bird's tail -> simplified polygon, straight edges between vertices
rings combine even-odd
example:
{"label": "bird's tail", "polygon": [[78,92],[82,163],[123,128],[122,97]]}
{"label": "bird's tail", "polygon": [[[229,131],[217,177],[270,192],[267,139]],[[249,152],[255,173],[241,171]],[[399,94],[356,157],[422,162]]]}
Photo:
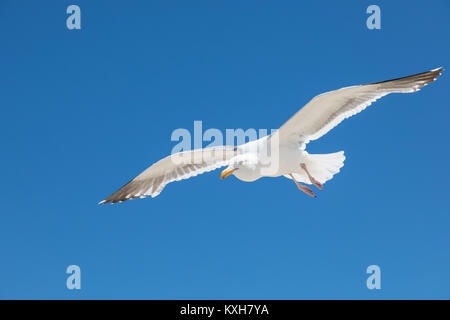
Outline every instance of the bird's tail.
{"label": "bird's tail", "polygon": [[[345,156],[343,151],[338,151],[340,152],[325,154],[307,154],[304,160],[304,162],[310,174],[314,178],[319,182],[323,184],[327,181],[333,178],[334,175],[337,174],[344,165]],[[310,184],[311,182],[306,174],[304,170],[299,167],[299,170],[292,174],[297,181],[305,183]],[[287,174],[286,177],[291,178]]]}
{"label": "bird's tail", "polygon": [[340,152],[325,154],[308,154],[307,159],[305,163],[311,175],[322,184],[331,179],[332,179],[335,174],[337,174],[344,165],[345,156],[343,151],[338,151]]}

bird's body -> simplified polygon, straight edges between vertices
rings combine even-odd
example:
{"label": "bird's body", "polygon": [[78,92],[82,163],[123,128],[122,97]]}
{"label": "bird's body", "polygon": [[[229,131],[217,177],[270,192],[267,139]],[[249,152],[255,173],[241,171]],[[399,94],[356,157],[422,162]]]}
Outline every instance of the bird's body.
{"label": "bird's body", "polygon": [[[284,176],[290,179],[294,178],[296,182],[311,183],[307,170],[313,178],[314,177],[319,184],[323,184],[335,175],[343,165],[345,159],[344,152],[340,152],[329,154],[310,154],[304,150],[304,146],[290,142],[280,143],[278,133],[242,145],[237,148],[239,154],[234,157],[230,160],[228,168],[222,174],[223,179],[230,173],[240,180],[247,182],[252,182],[264,177],[277,177]],[[304,164],[308,170],[303,169],[299,164]]]}
{"label": "bird's body", "polygon": [[391,93],[405,93],[414,92],[436,79],[444,69],[438,68],[433,70],[406,77],[363,85],[347,87],[319,95],[315,97],[295,114],[275,133],[257,140],[236,147],[230,146],[216,147],[176,153],[157,162],[120,189],[100,203],[114,203],[136,198],[153,197],[157,196],[168,183],[191,177],[224,166],[228,166],[221,174],[222,179],[232,174],[242,181],[251,182],[263,177],[277,177],[284,176],[294,181],[299,189],[308,194],[315,197],[311,189],[300,183],[311,184],[322,190],[324,183],[332,178],[341,168],[345,159],[343,151],[327,154],[310,154],[305,150],[308,142],[319,138],[325,134],[345,119],[359,113],[379,98]]}
{"label": "bird's body", "polygon": [[240,180],[247,182],[252,182],[264,177],[278,177],[288,175],[293,172],[302,177],[298,181],[307,182],[307,176],[302,171],[299,165],[301,163],[311,163],[315,161],[315,155],[310,155],[297,144],[293,143],[283,144],[279,144],[277,148],[272,149],[271,142],[278,137],[276,133],[273,135],[264,137],[254,141],[238,146],[238,150],[239,154],[230,160],[229,167],[233,168],[238,167],[240,169],[233,172],[234,176]]}

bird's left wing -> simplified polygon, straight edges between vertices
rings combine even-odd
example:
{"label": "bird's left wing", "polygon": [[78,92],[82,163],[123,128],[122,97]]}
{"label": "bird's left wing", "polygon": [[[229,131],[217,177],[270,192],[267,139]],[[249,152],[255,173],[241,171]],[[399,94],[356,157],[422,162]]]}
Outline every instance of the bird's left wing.
{"label": "bird's left wing", "polygon": [[110,196],[99,203],[101,204],[122,202],[131,199],[140,198],[144,198],[148,196],[154,197],[158,195],[168,183],[192,177],[205,172],[211,171],[223,166],[227,165],[229,160],[237,154],[237,148],[230,146],[221,146],[176,153],[161,160],[155,163],[132,180]]}
{"label": "bird's left wing", "polygon": [[278,131],[280,142],[294,142],[302,144],[303,146],[311,140],[316,140],[325,134],[345,119],[359,113],[378,99],[390,93],[405,93],[418,91],[422,87],[435,80],[442,72],[444,68],[438,68],[433,70],[410,76],[397,79],[363,85],[347,87],[325,93],[315,97],[284,124]]}

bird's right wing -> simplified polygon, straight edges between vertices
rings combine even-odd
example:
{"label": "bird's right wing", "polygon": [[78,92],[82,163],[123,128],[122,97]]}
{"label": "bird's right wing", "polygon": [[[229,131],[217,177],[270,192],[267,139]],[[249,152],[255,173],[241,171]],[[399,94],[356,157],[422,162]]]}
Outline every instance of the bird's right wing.
{"label": "bird's right wing", "polygon": [[168,183],[192,177],[205,172],[214,170],[220,167],[227,165],[229,160],[238,153],[237,147],[227,146],[221,146],[176,153],[157,162],[144,171],[132,180],[110,196],[99,203],[101,204],[122,202],[131,199],[140,198],[144,198],[148,196],[154,197],[158,195]]}
{"label": "bird's right wing", "polygon": [[303,145],[307,143],[311,140],[316,140],[325,134],[345,119],[350,117],[360,112],[380,98],[391,93],[405,93],[418,91],[422,87],[435,80],[442,72],[444,68],[438,68],[433,70],[411,76],[380,82],[363,85],[347,87],[321,94],[315,97],[286,122],[278,131],[280,143],[287,142],[295,142]]}

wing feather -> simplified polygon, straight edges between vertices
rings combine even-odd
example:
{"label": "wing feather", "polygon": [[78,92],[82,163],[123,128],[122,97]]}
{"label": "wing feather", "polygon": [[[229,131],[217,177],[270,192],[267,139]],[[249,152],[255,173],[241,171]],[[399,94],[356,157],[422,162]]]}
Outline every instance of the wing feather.
{"label": "wing feather", "polygon": [[110,196],[99,203],[101,204],[122,202],[131,199],[140,198],[144,198],[148,196],[155,197],[161,192],[168,183],[190,178],[206,172],[211,171],[223,166],[227,165],[229,160],[237,154],[237,147],[221,146],[177,153],[162,159],[151,166]]}
{"label": "wing feather", "polygon": [[438,68],[433,70],[406,77],[363,85],[347,87],[321,94],[315,97],[284,124],[279,130],[280,142],[300,142],[303,146],[311,140],[315,140],[324,135],[344,120],[360,112],[382,97],[391,93],[402,93],[415,92],[429,83],[434,81],[442,72],[444,68]]}

